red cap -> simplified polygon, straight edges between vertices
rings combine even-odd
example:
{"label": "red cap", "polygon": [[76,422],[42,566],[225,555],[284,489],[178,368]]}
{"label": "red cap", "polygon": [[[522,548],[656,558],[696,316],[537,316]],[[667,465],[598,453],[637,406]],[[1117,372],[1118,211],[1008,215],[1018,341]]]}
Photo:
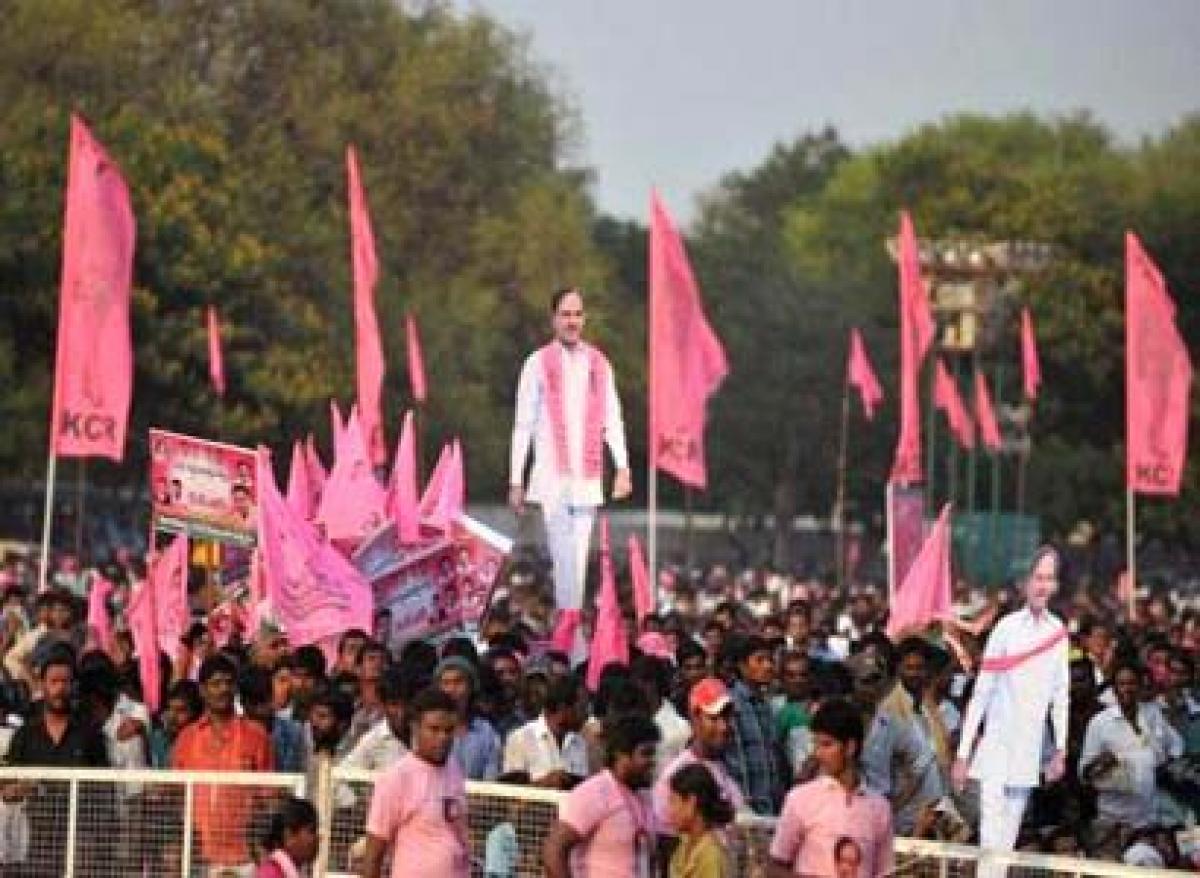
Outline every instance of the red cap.
{"label": "red cap", "polygon": [[691,690],[689,698],[689,706],[691,710],[700,710],[712,716],[718,715],[733,702],[726,685],[718,678],[708,677],[699,681]]}

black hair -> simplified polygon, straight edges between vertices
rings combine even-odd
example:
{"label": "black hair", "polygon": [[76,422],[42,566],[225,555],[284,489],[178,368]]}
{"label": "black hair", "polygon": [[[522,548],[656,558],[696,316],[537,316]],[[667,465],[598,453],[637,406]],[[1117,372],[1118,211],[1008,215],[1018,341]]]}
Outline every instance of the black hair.
{"label": "black hair", "polygon": [[203,660],[198,673],[198,681],[202,685],[209,681],[212,677],[219,673],[227,674],[236,681],[238,674],[238,668],[233,659],[223,653],[217,653]]}
{"label": "black hair", "polygon": [[505,646],[493,646],[483,656],[483,664],[489,667],[494,667],[495,660],[506,659],[514,661],[520,664],[520,660],[515,650]]}
{"label": "black hair", "polygon": [[445,712],[457,714],[457,707],[456,702],[439,688],[430,686],[424,689],[414,697],[408,706],[408,718],[411,723],[418,723],[424,714],[434,712]]}
{"label": "black hair", "polygon": [[492,651],[503,649],[511,650],[514,654],[528,655],[529,648],[525,639],[519,634],[512,631],[507,631],[491,639],[490,644]]}
{"label": "black hair", "polygon": [[813,734],[825,734],[844,744],[855,742],[857,746],[856,754],[861,755],[864,736],[864,726],[862,714],[849,700],[842,698],[833,698],[826,701],[818,708],[811,721],[811,730]]}
{"label": "black hair", "polygon": [[578,680],[572,676],[558,677],[549,683],[543,701],[543,711],[550,712],[569,706],[574,706],[579,703],[582,686]]}
{"label": "black hair", "polygon": [[38,673],[43,677],[51,666],[69,667],[73,679],[77,674],[77,663],[74,649],[67,642],[58,642],[49,646],[37,664]]}
{"label": "black hair", "polygon": [[348,725],[352,722],[355,708],[353,700],[347,695],[333,686],[328,686],[317,692],[312,702],[312,707],[323,706],[328,707],[339,722]]}
{"label": "black hair", "polygon": [[456,656],[464,658],[477,668],[479,664],[479,654],[473,642],[465,637],[453,637],[442,646],[441,653],[441,659]]}
{"label": "black hair", "polygon": [[238,683],[238,691],[243,707],[248,707],[266,704],[271,702],[273,695],[273,688],[272,673],[264,668],[249,665],[241,674]]}
{"label": "black hair", "polygon": [[323,653],[319,647],[310,644],[297,648],[293,655],[295,668],[304,672],[316,679],[322,679],[326,673],[326,661]]}
{"label": "black hair", "polygon": [[112,708],[116,703],[119,692],[119,682],[115,671],[109,667],[93,664],[81,670],[78,677],[78,693],[81,698],[91,698],[108,708]]}
{"label": "black hair", "polygon": [[203,701],[198,684],[194,681],[187,679],[183,679],[175,682],[169,687],[164,704],[176,699],[182,700],[186,703],[191,722],[199,719],[203,712]]}
{"label": "black hair", "polygon": [[647,684],[653,687],[660,698],[666,698],[670,692],[673,668],[668,660],[653,655],[641,654],[633,658],[630,664],[630,674],[634,682]]}
{"label": "black hair", "polygon": [[400,656],[400,665],[412,668],[432,680],[434,670],[438,663],[438,656],[436,648],[425,640],[418,639],[410,641],[402,648]]}
{"label": "black hair", "polygon": [[661,734],[656,724],[647,715],[636,713],[622,715],[605,723],[606,765],[611,767],[619,754],[631,755],[638,747],[648,744],[658,744]]}
{"label": "black hair", "polygon": [[919,655],[928,662],[930,655],[929,643],[922,638],[915,636],[904,637],[895,648],[894,653],[897,666],[909,655]]}
{"label": "black hair", "polygon": [[181,638],[182,644],[190,649],[194,648],[199,640],[207,633],[208,629],[206,625],[202,622],[197,621],[190,624],[186,632]]}
{"label": "black hair", "polygon": [[287,833],[309,828],[316,830],[318,823],[318,815],[315,807],[307,800],[292,796],[288,796],[282,800],[279,806],[272,815],[263,839],[263,847],[268,853],[282,848]]}
{"label": "black hair", "polygon": [[385,703],[408,702],[425,685],[424,681],[416,677],[407,669],[396,666],[389,666],[384,669],[378,683],[378,694],[381,702]]}
{"label": "black hair", "polygon": [[1127,671],[1133,673],[1137,678],[1140,684],[1144,684],[1146,679],[1146,669],[1141,663],[1135,660],[1123,659],[1119,659],[1114,663],[1109,680],[1115,685],[1117,675],[1122,671]]}
{"label": "black hair", "polygon": [[351,638],[361,638],[365,642],[370,639],[369,635],[363,630],[359,628],[352,628],[345,631],[339,639],[338,643],[337,654],[341,655],[346,644]]}
{"label": "black hair", "polygon": [[695,798],[698,810],[707,827],[720,827],[732,822],[734,815],[734,807],[725,796],[708,767],[697,762],[686,765],[674,773],[670,779],[670,788],[677,796]]}
{"label": "black hair", "polygon": [[603,718],[607,715],[610,703],[613,699],[616,692],[630,688],[631,679],[627,668],[619,664],[609,663],[601,672],[594,695],[592,707],[594,715],[599,718]]}
{"label": "black hair", "polygon": [[707,661],[707,654],[703,648],[689,637],[681,638],[676,654],[677,667],[682,668],[686,660],[697,657]]}
{"label": "black hair", "polygon": [[566,652],[559,650],[549,650],[544,653],[544,659],[548,662],[553,662],[563,664],[570,666],[570,659]]}
{"label": "black hair", "polygon": [[551,299],[551,305],[550,309],[552,314],[556,313],[563,299],[568,295],[573,293],[579,296],[582,302],[583,296],[582,291],[576,287],[571,286],[556,289],[553,293]]}

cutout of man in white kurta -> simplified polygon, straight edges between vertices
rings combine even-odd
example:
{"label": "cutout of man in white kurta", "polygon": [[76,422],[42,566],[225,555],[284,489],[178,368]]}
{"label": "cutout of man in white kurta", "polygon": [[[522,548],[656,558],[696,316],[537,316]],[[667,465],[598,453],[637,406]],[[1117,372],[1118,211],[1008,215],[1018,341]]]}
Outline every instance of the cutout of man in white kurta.
{"label": "cutout of man in white kurta", "polygon": [[[1041,774],[1051,784],[1064,774],[1067,741],[1069,678],[1069,640],[1061,620],[1046,608],[1058,585],[1059,556],[1055,550],[1046,547],[1037,552],[1024,586],[1026,607],[1003,618],[989,635],[976,684],[963,723],[957,756],[951,772],[955,788],[964,789],[968,777],[980,782],[980,847],[1001,851],[1013,850],[1030,792],[1039,783]],[[1042,761],[1045,730],[1048,714],[1053,732],[1053,755],[1043,772]],[[1006,875],[1007,867],[990,864],[979,872],[981,878]]]}
{"label": "cutout of man in white kurta", "polygon": [[[509,505],[519,517],[527,501],[541,505],[553,567],[555,599],[559,610],[579,611],[582,605],[588,552],[596,508],[604,503],[602,472],[588,472],[587,453],[590,389],[602,381],[603,444],[608,446],[616,470],[611,495],[614,501],[630,496],[632,485],[621,409],[612,368],[602,354],[581,340],[585,321],[583,297],[577,289],[558,290],[552,301],[553,342],[527,356],[519,378],[510,457]],[[561,465],[544,358],[561,355],[562,415],[568,461]],[[524,488],[526,464],[532,443],[534,457],[528,491]]]}

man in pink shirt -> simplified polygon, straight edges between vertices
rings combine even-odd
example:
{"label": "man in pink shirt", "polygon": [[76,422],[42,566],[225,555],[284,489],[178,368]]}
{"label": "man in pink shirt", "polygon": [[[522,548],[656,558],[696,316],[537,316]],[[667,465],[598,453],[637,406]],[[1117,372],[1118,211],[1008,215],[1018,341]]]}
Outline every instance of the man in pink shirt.
{"label": "man in pink shirt", "polygon": [[649,878],[653,874],[654,817],[645,793],[653,781],[656,749],[660,734],[654,722],[645,715],[622,715],[606,730],[607,768],[589,779],[570,792],[561,806],[559,819],[553,826],[543,848],[545,875],[550,878]]}
{"label": "man in pink shirt", "polygon": [[794,788],[787,796],[770,849],[769,878],[793,876],[835,876],[851,878],[880,878],[894,871],[893,839],[890,807],[887,799],[863,789],[858,766],[864,736],[863,721],[857,709],[843,698],[827,701],[816,713],[811,723],[815,757],[821,773],[817,779]]}
{"label": "man in pink shirt", "polygon": [[439,690],[427,689],[414,698],[409,707],[413,749],[376,781],[367,819],[367,843],[361,875],[365,878],[382,878],[385,851],[392,849],[391,878],[413,875],[422,878],[469,878],[470,870],[466,785],[461,770],[450,756],[458,717],[455,701]]}
{"label": "man in pink shirt", "polygon": [[665,852],[668,856],[673,847],[674,835],[667,818],[667,809],[670,796],[670,780],[682,767],[699,762],[707,767],[735,812],[746,811],[745,799],[734,780],[720,760],[730,742],[733,705],[731,696],[725,684],[718,678],[709,677],[701,680],[691,690],[688,703],[691,722],[691,745],[663,768],[654,786],[653,800],[656,829],[667,843]]}

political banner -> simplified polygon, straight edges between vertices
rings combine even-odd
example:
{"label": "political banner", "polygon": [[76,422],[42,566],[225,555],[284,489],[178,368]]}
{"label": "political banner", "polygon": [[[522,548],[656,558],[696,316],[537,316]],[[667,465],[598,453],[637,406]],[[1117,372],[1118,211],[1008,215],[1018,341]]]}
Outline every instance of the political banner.
{"label": "political banner", "polygon": [[437,634],[460,626],[478,624],[485,614],[501,570],[512,547],[512,540],[466,515],[460,515],[453,520],[448,537],[425,530],[425,541],[417,547],[404,546],[398,541],[395,524],[390,522],[370,536],[352,557],[352,562],[373,585],[376,611],[387,610],[391,617],[388,626],[388,642],[393,644]]}
{"label": "political banner", "polygon": [[187,534],[190,538],[212,539],[251,547],[256,540],[258,493],[255,472],[255,454],[252,450],[157,429],[150,429],[150,474],[153,525],[156,530]]}

